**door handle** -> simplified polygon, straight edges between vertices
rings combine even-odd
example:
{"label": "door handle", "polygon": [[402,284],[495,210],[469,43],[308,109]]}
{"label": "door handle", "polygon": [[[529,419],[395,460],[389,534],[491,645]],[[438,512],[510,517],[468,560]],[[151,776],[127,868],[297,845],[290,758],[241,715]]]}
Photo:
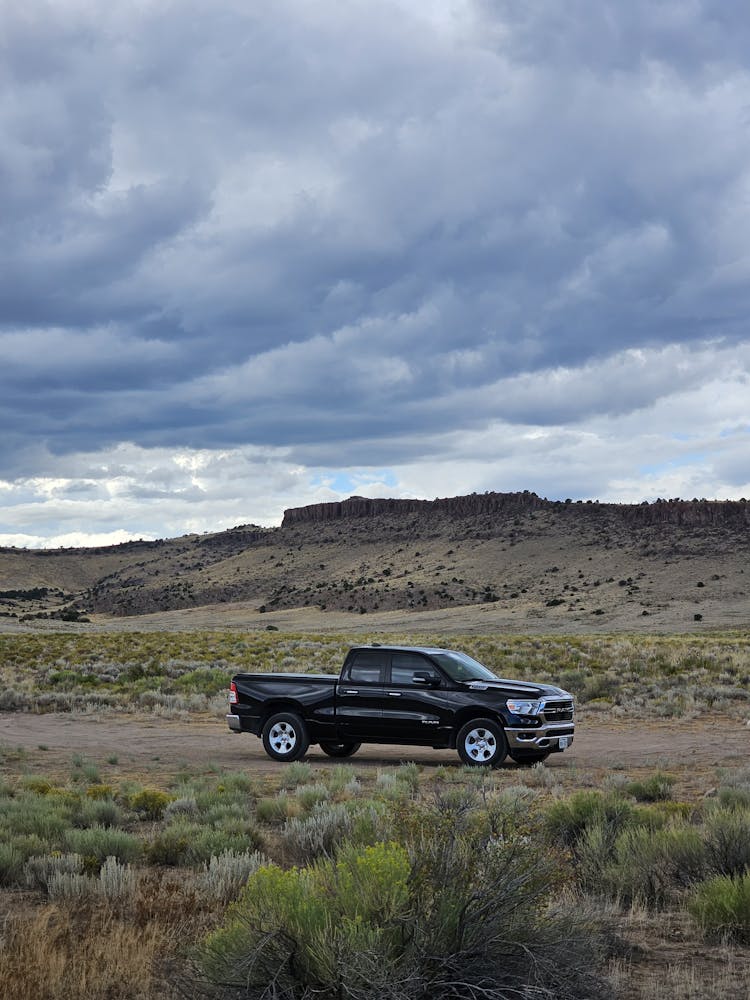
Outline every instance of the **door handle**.
{"label": "door handle", "polygon": [[401,697],[401,692],[397,692],[389,691],[388,694],[391,697]]}
{"label": "door handle", "polygon": [[343,693],[346,695],[357,695],[359,691],[355,690],[345,690]]}

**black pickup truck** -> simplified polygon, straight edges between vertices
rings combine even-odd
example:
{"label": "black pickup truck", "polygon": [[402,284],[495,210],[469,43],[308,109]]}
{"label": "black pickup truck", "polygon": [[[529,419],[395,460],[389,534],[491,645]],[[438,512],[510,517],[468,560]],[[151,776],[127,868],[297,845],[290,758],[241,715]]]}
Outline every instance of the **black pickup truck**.
{"label": "black pickup truck", "polygon": [[550,685],[501,679],[480,663],[464,653],[438,648],[365,645],[350,649],[338,678],[332,675],[239,673],[231,681],[227,722],[232,732],[248,732],[261,737],[267,755],[278,761],[293,761],[303,757],[311,743],[317,743],[329,757],[349,757],[363,742],[456,749],[465,764],[496,767],[509,755],[517,763],[532,764],[569,747],[574,739],[574,708],[571,694]]}

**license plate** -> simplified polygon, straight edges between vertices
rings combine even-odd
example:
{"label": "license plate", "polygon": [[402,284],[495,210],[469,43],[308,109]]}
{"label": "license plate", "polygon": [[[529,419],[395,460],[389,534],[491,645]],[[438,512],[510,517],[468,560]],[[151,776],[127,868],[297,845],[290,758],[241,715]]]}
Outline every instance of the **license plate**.
{"label": "license plate", "polygon": [[568,748],[572,739],[568,736],[560,736],[559,739],[559,746],[560,750]]}

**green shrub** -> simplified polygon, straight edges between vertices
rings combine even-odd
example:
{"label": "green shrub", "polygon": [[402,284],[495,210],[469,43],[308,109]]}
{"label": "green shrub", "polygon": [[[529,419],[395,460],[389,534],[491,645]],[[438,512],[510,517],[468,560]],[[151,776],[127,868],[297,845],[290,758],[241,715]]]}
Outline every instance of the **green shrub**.
{"label": "green shrub", "polygon": [[546,853],[537,852],[523,835],[479,842],[465,833],[463,821],[448,809],[421,810],[416,806],[403,814],[404,844],[378,842],[368,846],[340,845],[336,858],[323,858],[305,867],[285,871],[275,866],[262,867],[250,877],[236,904],[229,908],[225,925],[208,937],[196,956],[202,976],[198,992],[207,997],[267,997],[270,982],[276,996],[360,1000],[407,1000],[482,997],[488,1000],[525,996],[583,1000],[606,995],[607,989],[596,973],[600,954],[598,929],[582,914],[547,905],[557,894],[559,875]]}
{"label": "green shrub", "polygon": [[622,904],[638,903],[651,906],[661,906],[673,896],[676,890],[692,884],[705,874],[705,849],[699,832],[693,828],[684,826],[671,826],[657,829],[638,827],[622,830],[614,844],[612,862],[601,871],[601,883],[606,892]]}
{"label": "green shrub", "polygon": [[228,829],[205,827],[200,827],[190,841],[184,853],[184,863],[194,867],[202,865],[209,861],[211,857],[230,851],[238,854],[254,850],[263,844],[262,838],[251,825],[244,829]]}
{"label": "green shrub", "polygon": [[309,812],[315,805],[328,799],[331,793],[328,787],[321,783],[310,784],[298,786],[295,791],[296,798],[305,812]]}
{"label": "green shrub", "polygon": [[192,839],[203,829],[200,825],[183,820],[177,819],[162,830],[146,845],[146,855],[150,864],[174,867],[187,863],[187,855]]}
{"label": "green shrub", "polygon": [[750,812],[719,808],[709,813],[704,822],[704,833],[708,866],[715,874],[730,876],[740,876],[750,870]]}
{"label": "green shrub", "polygon": [[97,871],[110,854],[119,862],[126,863],[136,861],[142,854],[143,846],[140,840],[133,835],[124,831],[100,826],[96,826],[86,829],[71,829],[66,832],[64,840],[68,851],[79,854],[84,857],[88,870],[95,866]]}
{"label": "green shrub", "polygon": [[[229,772],[222,775],[221,784],[223,790],[231,796],[236,797],[246,798],[255,792],[256,786],[256,780],[250,775],[244,772]],[[287,766],[287,770],[296,766],[300,762],[296,762]]]}
{"label": "green shrub", "polygon": [[722,787],[718,789],[717,800],[720,806],[727,808],[742,809],[750,810],[750,789],[738,787]]}
{"label": "green shrub", "polygon": [[173,681],[172,686],[175,691],[186,694],[192,693],[210,696],[225,691],[229,686],[232,674],[226,670],[217,668],[201,667],[184,674]]}
{"label": "green shrub", "polygon": [[646,779],[629,783],[625,788],[628,793],[639,801],[646,802],[656,802],[670,799],[672,795],[672,788],[676,779],[671,775],[656,772]]}
{"label": "green shrub", "polygon": [[276,796],[260,798],[256,805],[256,816],[259,821],[271,825],[279,825],[284,822],[291,816],[296,815],[300,808],[299,803],[284,791]]}
{"label": "green shrub", "polygon": [[353,812],[343,803],[335,804],[324,803],[314,808],[309,816],[302,818],[291,817],[285,824],[282,833],[284,846],[294,860],[304,863],[311,862],[320,855],[331,854],[336,846],[350,836],[353,830],[354,822]]}
{"label": "green shrub", "polygon": [[0,886],[10,887],[21,884],[23,874],[24,856],[22,851],[12,842],[0,842]]}
{"label": "green shrub", "polygon": [[595,791],[581,791],[551,804],[544,815],[544,825],[548,835],[553,841],[563,846],[570,847],[574,845],[589,826],[605,824],[610,827],[613,833],[618,832],[631,822],[634,810],[632,805],[618,795],[611,793],[604,795]]}
{"label": "green shrub", "polygon": [[416,793],[419,787],[420,775],[419,765],[412,761],[401,764],[395,773],[396,779],[408,785],[413,793]]}
{"label": "green shrub", "polygon": [[164,818],[170,820],[176,817],[193,817],[197,815],[199,811],[197,802],[195,798],[191,796],[185,796],[169,801],[164,812]]}
{"label": "green shrub", "polygon": [[750,944],[750,873],[739,877],[717,876],[703,883],[695,888],[688,902],[688,910],[706,935],[711,937],[731,939],[746,944]]}
{"label": "green shrub", "polygon": [[343,841],[350,840],[358,844],[367,844],[383,837],[384,830],[383,815],[379,806],[372,802],[352,803],[319,803],[306,818],[289,818],[282,831],[282,843],[293,861],[306,864],[323,855],[332,856]]}
{"label": "green shrub", "polygon": [[123,826],[124,818],[121,810],[117,803],[111,799],[80,800],[71,817],[73,825],[80,828],[86,828],[94,826],[115,827]]}
{"label": "green shrub", "polygon": [[70,808],[67,802],[54,795],[38,795],[23,791],[11,799],[4,799],[0,805],[0,836],[4,831],[9,835],[32,835],[53,843],[59,842],[70,821]]}
{"label": "green shrub", "polygon": [[314,774],[312,766],[308,763],[300,761],[296,761],[289,764],[284,770],[282,781],[283,787],[289,789],[293,789],[300,785],[307,784],[313,780]]}

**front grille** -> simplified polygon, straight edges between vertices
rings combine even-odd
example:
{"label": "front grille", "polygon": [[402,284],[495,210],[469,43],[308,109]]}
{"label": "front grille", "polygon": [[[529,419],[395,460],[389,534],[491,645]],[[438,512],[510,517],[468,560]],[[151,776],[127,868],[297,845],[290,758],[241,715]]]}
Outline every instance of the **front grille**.
{"label": "front grille", "polygon": [[543,713],[544,717],[547,722],[561,722],[573,720],[573,704],[572,700],[563,700],[559,701],[554,701],[546,702]]}

